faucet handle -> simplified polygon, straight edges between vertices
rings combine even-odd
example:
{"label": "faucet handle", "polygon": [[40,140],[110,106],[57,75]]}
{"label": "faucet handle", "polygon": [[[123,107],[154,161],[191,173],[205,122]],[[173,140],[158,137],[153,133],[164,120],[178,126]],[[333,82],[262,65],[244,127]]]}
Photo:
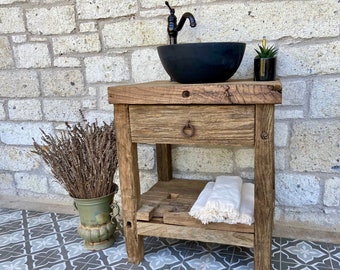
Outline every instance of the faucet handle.
{"label": "faucet handle", "polygon": [[171,14],[173,15],[175,13],[175,9],[173,9],[170,5],[168,1],[165,1],[166,6],[169,8]]}

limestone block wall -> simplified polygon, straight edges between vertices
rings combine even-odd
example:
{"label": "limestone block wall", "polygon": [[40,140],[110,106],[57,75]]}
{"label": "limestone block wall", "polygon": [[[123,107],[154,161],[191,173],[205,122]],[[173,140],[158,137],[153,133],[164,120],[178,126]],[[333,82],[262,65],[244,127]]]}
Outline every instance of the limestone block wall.
{"label": "limestone block wall", "polygon": [[[113,119],[112,105],[107,103],[107,87],[114,85],[168,79],[159,61],[156,46],[168,43],[166,29],[168,10],[162,0],[0,0],[0,195],[15,195],[24,200],[29,198],[71,202],[64,189],[53,181],[48,169],[39,158],[32,154],[32,137],[40,142],[41,129],[54,135],[65,128],[64,121],[75,122],[80,120],[79,109],[83,110],[89,120],[109,121]],[[254,50],[264,35],[269,43],[278,46],[278,74],[283,84],[283,104],[276,107],[275,121],[276,169],[276,222],[298,226],[313,227],[339,232],[340,194],[340,50],[339,28],[340,5],[338,0],[312,0],[308,1],[292,0],[235,0],[231,1],[213,0],[173,0],[169,3],[175,7],[178,18],[186,11],[193,13],[197,21],[197,28],[191,28],[186,24],[178,36],[178,42],[238,41],[247,42],[247,47],[243,61],[234,78],[252,78]],[[213,179],[219,174],[237,174],[248,180],[253,178],[253,149],[236,147],[206,147],[198,148],[177,146],[173,148],[174,175],[189,178]],[[139,145],[142,190],[148,189],[155,182],[155,152],[152,145]]]}

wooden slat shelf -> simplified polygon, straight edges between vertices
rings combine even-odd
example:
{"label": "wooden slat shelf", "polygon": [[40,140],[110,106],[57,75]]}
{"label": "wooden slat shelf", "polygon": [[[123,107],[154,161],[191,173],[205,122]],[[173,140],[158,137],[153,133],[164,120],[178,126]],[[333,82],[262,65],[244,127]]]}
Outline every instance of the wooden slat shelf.
{"label": "wooden slat shelf", "polygon": [[[114,105],[115,123],[117,143],[124,229],[128,258],[130,262],[137,263],[141,261],[144,255],[143,236],[155,236],[220,243],[250,247],[254,247],[254,270],[271,270],[271,240],[275,199],[274,142],[274,104],[280,104],[282,100],[282,86],[280,81],[258,82],[244,80],[210,84],[179,84],[174,82],[162,81],[129,85],[119,85],[108,88],[108,101]],[[233,225],[221,223],[202,224],[197,220],[189,216],[188,212],[207,182],[206,181],[173,179],[172,172],[171,144],[212,145],[232,145],[253,146],[255,151],[254,181],[255,187],[255,207],[254,211],[255,223],[251,226],[239,224]],[[145,194],[140,195],[140,186],[137,149],[137,143],[156,144],[158,182]]]}
{"label": "wooden slat shelf", "polygon": [[[137,212],[137,221],[146,221],[157,224],[161,223],[169,225],[186,226],[210,230],[217,230],[235,232],[241,233],[254,234],[254,226],[252,225],[237,224],[233,225],[225,223],[215,223],[203,224],[198,220],[191,217],[188,213],[201,192],[208,181],[200,180],[189,180],[173,179],[169,181],[161,181],[157,183],[147,192],[141,195],[141,201],[142,205]],[[218,243],[231,244],[222,238],[221,238]],[[254,244],[252,243],[247,245],[247,246],[251,246]]]}
{"label": "wooden slat shelf", "polygon": [[208,229],[200,227],[194,227],[171,225],[162,223],[162,224],[150,222],[137,222],[137,227],[138,235],[145,236],[151,236],[182,239],[208,242],[224,244],[235,245],[247,247],[254,247],[254,234],[250,233],[242,233],[230,231],[220,230],[216,230]]}

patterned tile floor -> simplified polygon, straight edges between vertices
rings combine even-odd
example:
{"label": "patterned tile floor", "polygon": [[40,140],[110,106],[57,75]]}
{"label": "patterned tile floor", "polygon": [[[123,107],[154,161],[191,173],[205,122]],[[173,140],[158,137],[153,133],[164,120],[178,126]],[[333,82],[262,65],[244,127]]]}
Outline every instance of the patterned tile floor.
{"label": "patterned tile floor", "polygon": [[[81,240],[76,231],[79,221],[79,217],[72,215],[12,209],[0,209],[0,270],[19,270],[23,269],[34,270],[47,269],[51,270],[76,269],[82,270],[97,269],[166,269],[181,270],[198,269],[202,270],[227,269],[238,269],[242,270],[253,269],[253,249],[222,245],[152,237],[145,237],[145,258],[139,265],[128,264],[124,240],[121,232],[117,231],[115,244],[110,248],[97,252],[91,252],[84,249]],[[272,269],[298,269],[302,270],[313,269],[321,270],[340,269],[340,245],[329,244],[298,240],[293,240],[282,238],[273,238],[272,251]]]}

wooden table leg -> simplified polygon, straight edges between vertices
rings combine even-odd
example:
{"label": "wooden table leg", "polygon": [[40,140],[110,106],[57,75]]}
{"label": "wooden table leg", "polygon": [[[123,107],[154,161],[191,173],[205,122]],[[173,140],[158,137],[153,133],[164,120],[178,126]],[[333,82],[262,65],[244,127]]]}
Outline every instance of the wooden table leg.
{"label": "wooden table leg", "polygon": [[137,229],[136,213],[140,206],[140,187],[138,166],[137,145],[136,143],[132,143],[131,138],[129,120],[129,113],[127,105],[118,105],[114,105],[116,138],[117,140],[117,151],[119,162],[119,170],[120,186],[122,201],[122,210],[123,214],[124,230],[128,260],[133,263],[139,263],[144,256],[144,251],[143,236],[138,236]]}
{"label": "wooden table leg", "polygon": [[255,232],[254,255],[254,270],[268,270],[272,269],[271,264],[272,230],[275,199],[275,186],[274,182],[275,177],[274,158],[274,105],[256,105],[255,129],[255,214]]}
{"label": "wooden table leg", "polygon": [[156,144],[157,167],[158,179],[160,181],[168,181],[172,179],[172,160],[171,149],[171,145],[165,144]]}

